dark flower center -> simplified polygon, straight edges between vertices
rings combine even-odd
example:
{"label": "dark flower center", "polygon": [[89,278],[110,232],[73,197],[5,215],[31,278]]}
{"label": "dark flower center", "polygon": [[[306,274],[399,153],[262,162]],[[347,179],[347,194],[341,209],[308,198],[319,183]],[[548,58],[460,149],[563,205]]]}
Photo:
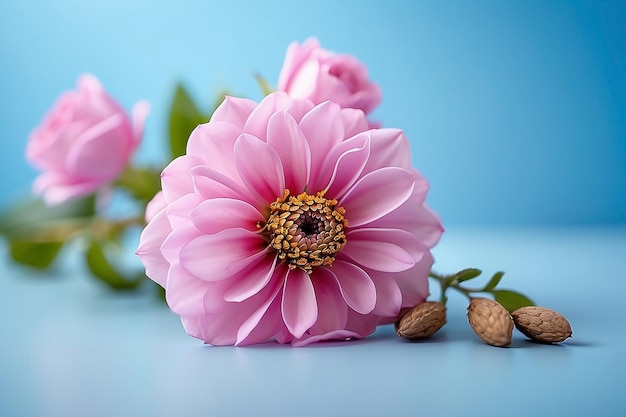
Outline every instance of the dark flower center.
{"label": "dark flower center", "polygon": [[324,191],[311,196],[305,192],[297,196],[291,196],[289,190],[285,190],[284,195],[270,204],[270,213],[264,226],[258,225],[267,235],[269,245],[278,252],[279,259],[286,260],[290,269],[300,268],[310,274],[315,266],[330,265],[335,261],[335,254],[345,247],[346,243],[345,229],[349,226],[345,216],[346,210],[338,205],[337,200],[331,200],[324,198]]}

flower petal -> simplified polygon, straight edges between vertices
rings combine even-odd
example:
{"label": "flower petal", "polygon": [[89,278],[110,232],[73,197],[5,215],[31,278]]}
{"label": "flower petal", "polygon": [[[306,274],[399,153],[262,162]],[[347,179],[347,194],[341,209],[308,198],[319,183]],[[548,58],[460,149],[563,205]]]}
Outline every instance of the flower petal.
{"label": "flower petal", "polygon": [[312,280],[315,290],[315,295],[319,306],[317,320],[310,330],[310,334],[323,334],[337,330],[344,329],[347,321],[348,310],[335,276],[328,271],[328,269],[318,268],[313,273]]}
{"label": "flower petal", "polygon": [[284,165],[286,163],[290,164],[285,169],[285,187],[290,190],[295,194],[298,194],[304,190],[309,181],[311,157],[309,146],[305,137],[293,117],[286,111],[280,111],[271,116],[268,123],[267,139],[267,143],[276,151]]}
{"label": "flower petal", "polygon": [[193,193],[189,193],[177,199],[166,206],[165,210],[172,229],[176,229],[181,225],[189,222],[189,215],[202,201],[198,195]]}
{"label": "flower petal", "polygon": [[383,167],[388,167],[390,166],[403,168],[408,170],[412,169],[411,160],[411,151],[410,144],[403,131],[398,129],[385,128],[383,129],[375,129],[371,130],[371,156],[364,171],[367,173]]}
{"label": "flower petal", "polygon": [[168,283],[166,289],[166,301],[171,310],[177,314],[182,315],[203,315],[207,313],[204,307],[204,300],[205,294],[212,288],[207,282],[197,278],[190,274],[177,263],[173,263],[168,271]]}
{"label": "flower petal", "polygon": [[268,122],[272,114],[282,110],[288,109],[293,100],[285,93],[281,91],[278,91],[263,98],[263,99],[250,114],[244,126],[243,131],[264,140],[266,139]]}
{"label": "flower petal", "polygon": [[341,109],[338,104],[329,101],[316,106],[303,117],[299,125],[309,144],[311,152],[311,178],[314,179],[321,174],[322,166],[331,149],[344,139],[344,130],[341,118]]}
{"label": "flower petal", "polygon": [[263,250],[265,243],[263,237],[258,234],[242,229],[227,229],[212,235],[202,235],[195,238],[181,248],[179,258],[182,267],[198,278],[209,281],[217,281],[231,277],[264,254]]}
{"label": "flower petal", "polygon": [[271,283],[264,288],[258,298],[264,300],[257,310],[252,313],[242,324],[238,329],[236,345],[240,346],[249,344],[262,342],[275,335],[284,327],[281,310],[281,298],[279,295],[287,273],[287,268],[281,263],[272,273]]}
{"label": "flower petal", "polygon": [[165,210],[161,210],[156,214],[141,232],[139,246],[136,254],[138,255],[146,270],[146,275],[163,287],[166,287],[167,274],[169,267],[169,263],[163,256],[160,249],[164,239],[171,230],[170,225],[165,213]]}
{"label": "flower petal", "polygon": [[205,165],[199,165],[191,168],[190,172],[191,174],[194,191],[206,199],[216,198],[220,197],[242,199],[247,200],[248,193],[243,187],[236,183],[230,178],[216,171]]}
{"label": "flower petal", "polygon": [[416,236],[404,230],[393,229],[360,228],[362,229],[349,229],[347,236],[347,244],[340,254],[346,256],[358,264],[368,268],[383,272],[400,272],[413,267],[427,249],[419,242]]}
{"label": "flower petal", "polygon": [[262,258],[257,262],[252,263],[241,271],[238,278],[228,290],[224,294],[224,300],[230,302],[241,302],[255,295],[265,287],[275,273],[276,267],[277,255],[272,256],[266,256]]}
{"label": "flower petal", "polygon": [[79,135],[74,145],[68,152],[66,163],[66,171],[79,178],[88,178],[111,179],[119,173],[129,158],[132,136],[130,131],[126,132],[129,127],[122,114],[115,114],[93,125]]}
{"label": "flower petal", "polygon": [[343,121],[345,130],[345,138],[349,138],[359,133],[367,131],[370,129],[367,119],[364,114],[363,110],[359,109],[349,108],[341,108],[341,117]]}
{"label": "flower petal", "polygon": [[341,293],[348,306],[358,313],[363,314],[368,314],[374,309],[376,302],[376,290],[373,281],[365,271],[353,264],[337,259],[333,263],[331,268],[323,267],[328,272],[335,276],[340,287]]}
{"label": "flower petal", "polygon": [[415,179],[412,172],[401,168],[387,167],[372,172],[361,178],[344,196],[339,203],[347,212],[346,216],[351,227],[361,226],[377,219],[393,211],[410,197],[414,187]]}
{"label": "flower petal", "polygon": [[242,129],[248,117],[257,105],[257,103],[252,100],[248,99],[229,96],[225,96],[224,100],[217,108],[211,116],[211,122],[227,122],[236,126],[240,129]]}
{"label": "flower petal", "polygon": [[431,252],[427,251],[419,262],[412,268],[406,271],[396,273],[392,275],[396,281],[402,293],[402,307],[412,307],[426,300],[429,294],[429,287],[428,276],[431,268],[434,262]]}
{"label": "flower petal", "polygon": [[[341,143],[333,149],[326,160],[322,172],[322,176],[326,173],[332,174],[325,188],[330,196],[336,199],[340,199],[349,188],[353,186],[355,182],[360,176],[370,156],[369,133],[363,133],[347,140]],[[313,185],[312,189],[316,189]]]}
{"label": "flower petal", "polygon": [[227,122],[212,122],[199,125],[192,131],[187,144],[187,155],[192,155],[201,160],[203,165],[205,165],[229,178],[235,179],[238,177],[236,167],[234,163],[234,144],[241,132],[241,128]]}
{"label": "flower petal", "polygon": [[167,203],[171,203],[183,195],[194,192],[194,188],[191,176],[189,174],[193,167],[202,164],[202,161],[192,156],[187,155],[183,155],[171,161],[161,174],[163,197]]}
{"label": "flower petal", "polygon": [[394,274],[387,273],[383,273],[376,271],[367,271],[375,284],[377,296],[376,305],[371,313],[379,316],[390,317],[396,319],[402,307],[403,297],[402,293],[394,277]]}
{"label": "flower petal", "polygon": [[285,178],[281,161],[279,156],[273,148],[265,142],[249,134],[242,134],[235,143],[234,147],[235,153],[235,161],[240,177],[250,193],[262,204],[266,205],[283,195],[285,188]]}
{"label": "flower petal", "polygon": [[283,290],[282,305],[281,307],[283,320],[290,333],[299,338],[317,321],[318,309],[314,288],[309,275],[303,270],[296,268],[287,273]]}
{"label": "flower petal", "polygon": [[201,202],[191,213],[190,219],[198,229],[207,234],[214,234],[226,229],[238,228],[242,228],[253,232],[258,230],[256,226],[258,222],[263,220],[263,217],[258,210],[248,203],[238,199],[222,198],[215,198]]}

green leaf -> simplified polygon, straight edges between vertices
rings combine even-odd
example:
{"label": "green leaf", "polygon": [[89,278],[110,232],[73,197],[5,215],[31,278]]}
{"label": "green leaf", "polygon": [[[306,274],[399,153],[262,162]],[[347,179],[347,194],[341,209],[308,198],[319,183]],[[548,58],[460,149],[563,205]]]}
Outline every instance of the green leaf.
{"label": "green leaf", "polygon": [[169,121],[169,128],[170,150],[172,159],[184,154],[186,151],[187,142],[190,134],[199,124],[208,122],[209,118],[201,112],[189,93],[183,85],[179,83],[176,87],[173,98],[171,103]]}
{"label": "green leaf", "polygon": [[140,168],[128,165],[116,180],[116,184],[128,191],[131,196],[147,204],[157,193],[161,188],[161,178],[160,176],[161,170],[157,170],[144,167]]}
{"label": "green leaf", "polygon": [[490,293],[494,295],[495,302],[496,301],[502,305],[510,312],[522,307],[535,305],[534,302],[527,297],[522,294],[515,291],[509,290],[494,290]]}
{"label": "green leaf", "polygon": [[455,274],[456,279],[455,279],[458,283],[470,280],[478,276],[483,272],[479,269],[472,268],[468,268],[460,271]]}
{"label": "green leaf", "polygon": [[504,274],[503,270],[495,273],[488,283],[485,285],[481,291],[488,292],[489,292],[496,288],[496,286],[499,284]]}
{"label": "green leaf", "polygon": [[9,249],[11,258],[16,262],[27,266],[40,269],[44,269],[50,266],[60,251],[64,242],[34,242],[25,240],[11,239],[9,242]]}
{"label": "green leaf", "polygon": [[263,76],[258,73],[255,73],[255,78],[262,92],[265,96],[270,94],[270,93],[274,92],[274,90]]}
{"label": "green leaf", "polygon": [[85,253],[88,266],[92,273],[111,288],[115,290],[132,290],[136,288],[143,282],[145,275],[142,273],[130,278],[124,276],[112,266],[106,256],[103,245],[99,242],[95,241],[91,241],[87,251]]}

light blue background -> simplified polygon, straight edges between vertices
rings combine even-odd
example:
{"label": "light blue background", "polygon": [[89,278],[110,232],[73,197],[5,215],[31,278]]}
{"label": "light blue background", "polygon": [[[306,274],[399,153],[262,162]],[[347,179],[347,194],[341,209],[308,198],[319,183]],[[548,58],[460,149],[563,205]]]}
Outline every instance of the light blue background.
{"label": "light blue background", "polygon": [[145,161],[163,160],[167,108],[174,81],[183,80],[207,108],[217,90],[226,87],[236,94],[261,98],[251,74],[257,70],[275,83],[288,43],[316,35],[327,49],[354,54],[368,66],[372,78],[381,85],[385,98],[374,116],[386,126],[402,128],[412,141],[415,165],[429,178],[432,186],[429,201],[446,224],[626,224],[626,3],[614,1],[425,2],[251,1],[245,2],[223,1],[4,1],[0,7],[0,125],[2,134],[0,206],[27,192],[36,173],[24,162],[23,153],[28,134],[61,91],[72,88],[78,73],[92,71],[128,110],[137,99],[147,98],[153,105],[140,158]]}

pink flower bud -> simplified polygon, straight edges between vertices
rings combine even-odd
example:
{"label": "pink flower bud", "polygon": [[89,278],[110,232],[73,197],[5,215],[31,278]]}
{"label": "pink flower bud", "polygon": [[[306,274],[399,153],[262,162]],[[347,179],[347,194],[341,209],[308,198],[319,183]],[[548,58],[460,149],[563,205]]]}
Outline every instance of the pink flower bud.
{"label": "pink flower bud", "polygon": [[149,111],[149,103],[139,101],[133,108],[131,120],[121,107],[104,89],[95,77],[86,74],[79,77],[76,90],[63,93],[38,127],[31,132],[26,151],[27,160],[42,172],[33,185],[34,192],[42,195],[48,205],[59,204],[70,199],[90,194],[115,179],[125,167],[141,141],[145,119]]}
{"label": "pink flower bud", "polygon": [[379,87],[369,80],[366,66],[352,56],[345,54],[334,54],[320,47],[319,42],[314,37],[301,44],[294,42],[288,48],[283,66],[279,77],[277,89],[287,92],[292,98],[299,99],[306,98],[318,104],[328,100],[336,102],[342,107],[360,109],[366,114],[372,111],[381,101],[381,91]]}

